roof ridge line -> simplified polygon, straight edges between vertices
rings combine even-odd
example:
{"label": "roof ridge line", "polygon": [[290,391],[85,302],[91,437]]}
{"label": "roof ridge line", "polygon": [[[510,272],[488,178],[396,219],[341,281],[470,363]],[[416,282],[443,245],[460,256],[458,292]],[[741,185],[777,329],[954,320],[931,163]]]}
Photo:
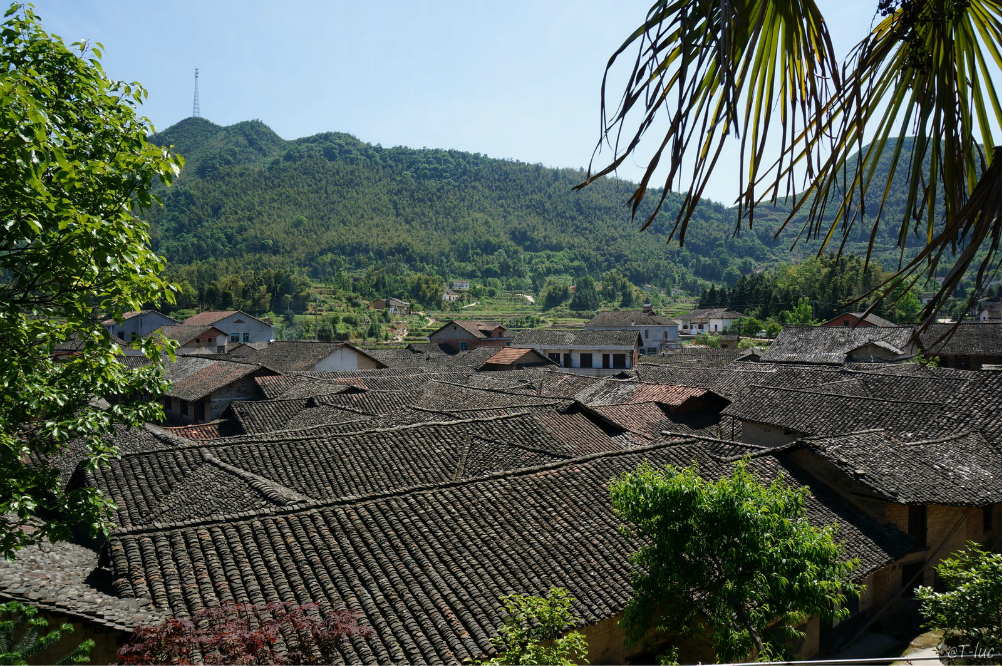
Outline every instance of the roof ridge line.
{"label": "roof ridge line", "polygon": [[[167,523],[156,523],[112,530],[111,537],[153,533],[182,528],[216,524],[237,520],[275,516],[301,511],[310,511],[330,507],[369,503],[392,497],[402,497],[439,491],[449,488],[479,484],[503,478],[517,478],[568,465],[583,464],[599,459],[636,455],[643,452],[680,445],[686,439],[714,439],[705,437],[675,434],[675,438],[666,442],[615,451],[602,452],[514,470],[505,470],[476,478],[430,484],[425,484],[383,492],[321,500],[317,499],[300,504],[261,510],[240,512],[228,515]],[[713,440],[735,444],[725,440]]]}
{"label": "roof ridge line", "polygon": [[[219,438],[211,440],[188,440],[167,432],[167,436],[178,439],[183,443],[190,443],[190,445],[181,447],[169,447],[124,453],[121,458],[175,451],[180,449],[203,448],[213,448],[245,443],[252,444],[265,444],[302,439],[302,437],[282,437],[268,438],[269,433],[258,433],[266,436],[250,441],[237,442],[231,441],[222,441],[230,438]],[[430,421],[379,428],[374,428],[344,433],[331,433],[335,437],[346,437],[379,432],[392,432],[425,426],[446,425],[451,425],[459,423],[475,423],[507,419],[530,414],[529,412],[523,411],[508,414],[442,421]],[[293,433],[322,428],[340,424],[322,424],[304,428],[273,432]],[[230,436],[244,438],[255,437],[256,433]]]}
{"label": "roof ridge line", "polygon": [[753,384],[746,387],[742,391],[754,388],[792,392],[813,395],[822,395],[877,402],[881,402],[897,404],[924,405],[941,405],[944,403],[936,402],[920,401],[898,400],[866,396],[857,396],[835,393],[827,393],[800,388],[771,386],[766,386]]}
{"label": "roof ridge line", "polygon": [[199,452],[206,464],[210,464],[222,470],[237,476],[248,482],[250,486],[269,500],[286,506],[314,500],[308,496],[271,479],[266,478],[245,469],[230,464],[212,455],[207,448],[200,448]]}

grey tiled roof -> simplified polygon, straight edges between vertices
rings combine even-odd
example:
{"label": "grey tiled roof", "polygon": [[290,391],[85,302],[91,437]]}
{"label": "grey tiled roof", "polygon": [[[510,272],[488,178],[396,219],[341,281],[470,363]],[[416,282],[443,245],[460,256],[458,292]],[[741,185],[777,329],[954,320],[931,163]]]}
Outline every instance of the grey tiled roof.
{"label": "grey tiled roof", "polygon": [[910,439],[931,438],[958,434],[973,429],[952,406],[940,403],[882,399],[799,389],[753,386],[743,391],[723,413],[743,420],[771,425],[803,435],[832,435],[874,428],[884,428],[899,437]]}
{"label": "grey tiled roof", "polygon": [[564,347],[614,347],[633,348],[638,341],[639,335],[636,331],[614,330],[554,329],[529,329],[518,333],[511,345],[515,347],[534,348],[551,347],[555,348]]}
{"label": "grey tiled roof", "polygon": [[889,501],[902,504],[972,506],[984,506],[998,503],[1003,499],[1000,449],[977,434],[969,433],[933,440],[906,442],[897,440],[881,429],[824,438],[810,438],[802,441],[804,445],[839,468],[856,481]]}
{"label": "grey tiled roof", "polygon": [[955,328],[954,324],[933,324],[924,332],[920,334],[919,343],[924,352],[933,355],[951,355],[992,356],[1003,361],[1003,327],[1000,323],[980,322],[962,322]]}
{"label": "grey tiled roof", "polygon": [[[120,460],[87,476],[119,506],[114,522],[125,527],[151,524],[164,514],[187,520],[213,515],[253,510],[276,500],[263,494],[248,476],[306,498],[331,499],[394,491],[409,487],[450,482],[476,473],[464,464],[474,441],[478,442],[479,473],[529,466],[601,450],[594,442],[597,434],[611,451],[622,448],[595,428],[589,433],[587,421],[565,418],[552,426],[560,439],[530,413],[472,420],[447,420],[372,430],[368,423],[353,424],[355,432],[328,433],[322,427],[288,432],[280,437],[232,438],[199,441],[195,446],[167,448],[125,456]],[[483,467],[489,459],[497,466],[489,470]],[[561,426],[573,430],[564,437]],[[186,495],[196,500],[185,506]]]}
{"label": "grey tiled roof", "polygon": [[167,366],[167,373],[172,382],[171,388],[164,395],[191,402],[202,398],[238,380],[258,372],[272,375],[272,372],[256,364],[204,359],[193,357],[178,357],[177,362]]}
{"label": "grey tiled roof", "polygon": [[599,328],[645,326],[677,326],[677,321],[654,313],[641,310],[630,310],[628,311],[616,311],[602,312],[585,324],[585,328]]}
{"label": "grey tiled roof", "polygon": [[742,312],[724,307],[717,307],[713,308],[707,308],[697,309],[680,316],[679,319],[685,319],[689,320],[698,319],[733,319],[746,316]]}
{"label": "grey tiled roof", "polygon": [[913,348],[910,339],[915,331],[912,326],[889,327],[866,327],[862,328],[818,326],[786,326],[763,354],[761,360],[765,362],[843,364],[848,353],[867,344],[880,342],[884,346],[902,353],[909,353]]}
{"label": "grey tiled roof", "polygon": [[[728,472],[732,465],[713,454],[739,455],[751,448],[715,442],[675,440],[645,449],[580,458],[461,482],[300,507],[271,510],[238,519],[198,521],[154,528],[124,530],[113,535],[110,550],[116,588],[126,597],[150,598],[158,610],[177,615],[224,600],[257,603],[279,600],[318,602],[323,610],[355,609],[375,632],[371,638],[351,640],[340,648],[347,662],[459,662],[492,654],[490,639],[504,618],[498,597],[513,592],[543,594],[552,586],[566,587],[575,599],[573,611],[589,624],[615,616],[631,597],[629,554],[638,544],[622,538],[608,500],[608,480],[647,461],[654,465],[699,463],[701,472],[712,479]],[[911,551],[916,545],[900,532],[879,525],[834,497],[813,495],[806,501],[809,518],[814,524],[836,523],[848,557],[859,557],[858,579]],[[757,456],[749,465],[764,480],[781,474],[792,486],[803,480],[772,456]]]}

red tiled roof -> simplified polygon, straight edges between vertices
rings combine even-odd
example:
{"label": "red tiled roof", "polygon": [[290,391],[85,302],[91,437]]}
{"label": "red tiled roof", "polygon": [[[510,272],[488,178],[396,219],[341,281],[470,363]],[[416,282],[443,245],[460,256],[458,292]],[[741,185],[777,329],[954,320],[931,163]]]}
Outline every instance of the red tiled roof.
{"label": "red tiled roof", "polygon": [[487,359],[484,364],[490,364],[507,365],[515,362],[529,354],[533,354],[535,350],[529,349],[509,347],[502,349]]}

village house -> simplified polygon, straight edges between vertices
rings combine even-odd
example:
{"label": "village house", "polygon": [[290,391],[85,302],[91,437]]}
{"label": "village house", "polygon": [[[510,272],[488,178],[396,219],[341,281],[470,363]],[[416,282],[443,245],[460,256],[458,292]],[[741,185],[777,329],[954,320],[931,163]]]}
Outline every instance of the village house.
{"label": "village house", "polygon": [[637,362],[641,345],[641,334],[634,330],[540,329],[531,329],[518,333],[512,343],[513,347],[534,349],[554,362],[563,369],[570,372],[598,376],[608,375],[633,368]]}
{"label": "village house", "polygon": [[167,376],[173,383],[161,398],[166,420],[171,424],[202,423],[216,420],[234,400],[255,400],[265,398],[255,381],[255,377],[280,374],[275,371],[254,363],[226,361],[190,356],[180,356],[166,367]]}
{"label": "village house", "polygon": [[447,288],[444,292],[442,298],[443,302],[453,303],[459,301],[461,297],[460,293],[451,289]]}
{"label": "village house", "polygon": [[393,315],[403,316],[412,314],[411,303],[399,299],[391,297],[386,299],[381,298],[377,299],[370,303],[370,308],[378,310],[386,309]]}
{"label": "village house", "polygon": [[183,323],[189,326],[204,326],[211,325],[228,334],[230,342],[269,342],[274,339],[274,331],[271,323],[259,319],[241,311],[205,311],[188,318]]}
{"label": "village house", "polygon": [[679,325],[679,333],[686,335],[695,335],[708,332],[723,332],[729,330],[736,319],[744,317],[744,313],[725,307],[697,309],[677,318]]}
{"label": "village house", "polygon": [[185,354],[226,354],[228,349],[228,337],[226,333],[211,325],[187,325],[180,324],[164,326],[156,330],[165,338],[176,341],[178,345],[177,352]]}
{"label": "village house", "polygon": [[920,335],[919,344],[923,355],[929,358],[938,358],[940,366],[966,370],[979,370],[985,365],[999,366],[1003,361],[1003,345],[1001,341],[1003,330],[1000,323],[980,322],[962,322],[958,324],[932,324]]}
{"label": "village house", "polygon": [[912,326],[893,326],[847,327],[791,325],[785,326],[761,357],[764,362],[838,365],[855,362],[872,363],[894,363],[906,361],[915,357],[917,350],[912,338],[915,330]]}
{"label": "village house", "polygon": [[[805,485],[806,474],[751,446],[670,435],[645,448],[603,450],[587,455],[570,449],[529,414],[358,431],[336,440],[303,432],[270,441],[193,441],[187,446],[160,441],[154,432],[138,435],[155,443],[124,444],[124,455],[109,468],[78,472],[70,484],[95,484],[115,502],[115,529],[101,554],[85,549],[75,558],[66,557],[62,546],[30,549],[0,576],[0,593],[46,601],[48,611],[73,619],[84,618],[121,637],[137,623],[177,616],[233,598],[262,602],[319,602],[322,611],[352,609],[374,636],[340,644],[341,658],[350,663],[461,662],[493,655],[491,640],[504,620],[498,596],[515,593],[544,595],[553,585],[568,589],[589,645],[588,662],[624,664],[642,657],[642,647],[627,645],[617,623],[631,594],[629,556],[635,545],[623,539],[608,499],[608,480],[647,462],[655,466],[698,464],[702,474],[713,479],[729,472],[734,461],[749,455],[752,473],[767,478],[781,477],[795,487]],[[916,549],[916,542],[893,527],[880,523],[823,487],[805,497],[808,520],[819,526],[836,523],[846,557],[859,560],[852,577],[872,589],[866,608],[882,603],[887,589],[877,579]],[[805,658],[825,649],[826,632],[815,617],[797,654]],[[680,657],[689,662],[712,660],[705,639],[684,642]],[[23,562],[61,572],[56,578],[21,576]],[[79,594],[98,568],[110,582],[100,590]],[[317,462],[308,467],[288,464],[299,458]],[[253,570],[254,577],[232,575]]]}
{"label": "village house", "polygon": [[349,343],[330,343],[311,341],[274,341],[263,348],[249,352],[241,356],[241,360],[262,365],[280,372],[306,371],[323,372],[343,371],[385,368],[385,364],[365,351]]}
{"label": "village house", "polygon": [[674,320],[655,314],[649,303],[641,311],[613,311],[600,313],[583,326],[588,330],[616,330],[629,331],[633,330],[641,334],[642,344],[639,350],[641,354],[655,354],[667,349],[676,348],[680,346],[678,338],[678,323]]}
{"label": "village house", "polygon": [[508,346],[512,341],[511,333],[501,324],[497,322],[489,322],[458,320],[451,320],[428,336],[430,342],[444,348],[450,349],[455,352],[471,350],[481,346],[504,347]]}
{"label": "village house", "polygon": [[852,328],[863,327],[894,327],[898,325],[872,313],[866,314],[858,312],[848,312],[837,316],[821,324],[821,326],[852,327]]}
{"label": "village house", "polygon": [[148,335],[158,328],[180,324],[176,320],[155,310],[151,309],[124,313],[122,323],[118,323],[113,319],[107,319],[101,323],[109,333],[127,342],[133,342]]}
{"label": "village house", "polygon": [[1000,323],[1003,319],[1000,296],[995,298],[981,300],[977,318],[982,322],[989,322]]}
{"label": "village house", "polygon": [[470,282],[467,280],[454,280],[450,281],[449,288],[453,290],[460,291],[465,291],[470,289]]}
{"label": "village house", "polygon": [[998,552],[1001,535],[1001,486],[999,449],[977,433],[960,433],[934,439],[904,442],[881,428],[831,436],[799,440],[785,455],[852,503],[883,523],[893,525],[918,541],[923,549],[902,562],[898,586],[908,591],[919,585],[935,585],[934,565],[960,550],[971,540]]}

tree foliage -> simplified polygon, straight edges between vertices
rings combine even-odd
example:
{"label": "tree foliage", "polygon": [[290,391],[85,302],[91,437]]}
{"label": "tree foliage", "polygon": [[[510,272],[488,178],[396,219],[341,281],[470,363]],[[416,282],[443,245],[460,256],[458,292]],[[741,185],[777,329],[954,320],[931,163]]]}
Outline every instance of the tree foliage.
{"label": "tree foliage", "polygon": [[[581,188],[612,172],[639,148],[660,114],[668,114],[668,125],[650,158],[643,178],[627,201],[648,227],[662,212],[660,207],[641,209],[658,165],[668,163],[660,199],[687,173],[693,174],[669,235],[682,242],[696,214],[698,200],[712,176],[729,132],[740,137],[739,184],[736,230],[759,208],[784,207],[781,229],[807,214],[798,237],[820,239],[819,254],[840,236],[839,253],[862,225],[869,226],[868,258],[884,218],[898,224],[897,243],[904,248],[912,235],[924,245],[882,289],[883,296],[936,271],[942,260],[951,267],[944,282],[922,315],[930,323],[970,266],[978,266],[978,283],[983,289],[995,271],[1000,243],[1000,148],[992,148],[1001,123],[1001,108],[992,73],[1000,68],[1000,2],[996,0],[880,0],[875,23],[843,64],[836,60],[823,15],[813,0],[656,0],[643,22],[610,57],[602,87],[600,148],[607,142],[614,152],[607,166],[587,176]],[[628,75],[620,97],[607,97],[607,78],[620,59],[628,60]],[[887,207],[892,191],[905,196],[894,212]],[[779,133],[780,149],[772,158],[767,139]],[[891,169],[878,169],[887,152],[891,154]],[[899,167],[907,186],[896,189]]]}
{"label": "tree foliage", "polygon": [[349,638],[370,636],[373,630],[360,624],[358,614],[346,611],[321,615],[316,604],[310,603],[301,605],[277,602],[261,605],[229,603],[195,611],[190,618],[173,618],[158,626],[136,628],[129,640],[118,652],[120,664],[325,664],[340,660],[338,649]]}
{"label": "tree foliage", "polygon": [[494,658],[480,663],[493,665],[510,664],[549,664],[567,666],[583,662],[587,654],[587,646],[584,635],[577,631],[565,631],[580,621],[571,610],[573,600],[565,589],[555,587],[550,590],[546,597],[518,594],[500,597],[506,616],[497,636],[490,641],[499,651]]}
{"label": "tree foliage", "polygon": [[844,561],[835,538],[835,525],[817,528],[806,519],[807,488],[791,489],[780,476],[766,485],[753,475],[743,461],[736,464],[731,475],[712,481],[702,479],[695,467],[656,469],[646,464],[611,481],[610,492],[615,514],[626,523],[621,528],[625,536],[639,538],[643,545],[629,560],[638,568],[632,576],[634,592],[622,620],[629,642],[642,642],[651,630],[681,635],[701,620],[710,634],[720,661],[743,662],[755,651],[759,656],[783,656],[787,645],[769,643],[767,631],[776,621],[790,638],[804,637],[798,626],[815,614],[828,618],[845,615],[845,610],[832,611],[860,590],[849,578],[856,561]]}
{"label": "tree foliage", "polygon": [[[0,35],[0,211],[0,343],[4,358],[0,372],[0,554],[10,558],[18,547],[47,539],[66,538],[72,525],[82,522],[94,532],[104,528],[108,501],[93,487],[65,492],[50,462],[72,440],[85,451],[84,464],[94,467],[116,455],[105,440],[118,424],[131,425],[154,419],[162,413],[155,401],[119,401],[106,411],[94,406],[95,399],[157,394],[165,388],[158,342],[144,341],[143,351],[154,363],[134,372],[121,363],[120,350],[100,324],[98,314],[121,322],[125,313],[170,294],[160,274],[164,262],[149,249],[147,226],[133,215],[151,205],[153,183],[170,182],[180,169],[181,159],[146,142],[150,126],[134,109],[146,95],[141,86],[108,80],[100,67],[100,49],[78,44],[68,48],[59,38],[45,33],[31,8],[14,5],[7,11]],[[55,347],[72,341],[77,348],[60,363],[53,359]],[[46,517],[28,527],[32,515]]]}
{"label": "tree foliage", "polygon": [[[37,608],[15,601],[0,604],[0,665],[22,665],[60,643],[64,636],[73,632],[72,624],[65,623],[54,629],[50,629],[49,621],[39,616]],[[94,645],[94,640],[86,639],[58,659],[49,659],[47,663],[64,664],[85,662],[89,660],[89,653]]]}
{"label": "tree foliage", "polygon": [[944,591],[938,592],[929,587],[919,587],[916,591],[927,628],[944,631],[944,645],[959,649],[960,654],[972,654],[977,650],[983,654],[999,654],[1003,648],[1001,644],[1001,616],[1003,604],[1003,561],[1000,554],[985,551],[977,543],[969,542],[967,549],[939,563],[935,568]]}

